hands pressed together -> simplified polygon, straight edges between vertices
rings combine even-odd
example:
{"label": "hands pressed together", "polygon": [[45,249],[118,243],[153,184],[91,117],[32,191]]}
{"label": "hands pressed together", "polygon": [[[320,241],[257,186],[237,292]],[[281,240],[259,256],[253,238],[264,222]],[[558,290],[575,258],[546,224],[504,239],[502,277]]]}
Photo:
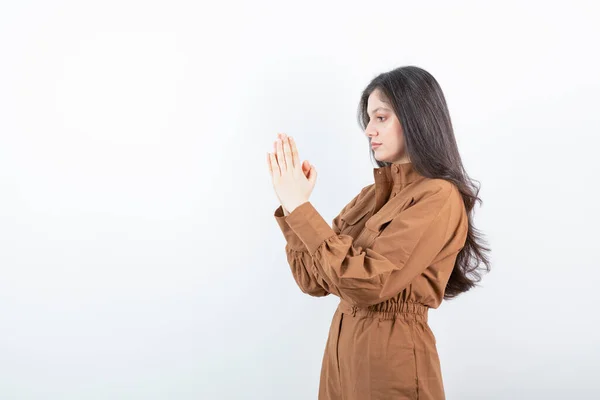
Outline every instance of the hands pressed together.
{"label": "hands pressed together", "polygon": [[292,137],[279,133],[277,139],[274,143],[274,153],[267,153],[267,160],[275,192],[286,214],[290,213],[298,206],[308,201],[316,182],[317,173],[315,167],[305,160],[301,163],[295,142]]}

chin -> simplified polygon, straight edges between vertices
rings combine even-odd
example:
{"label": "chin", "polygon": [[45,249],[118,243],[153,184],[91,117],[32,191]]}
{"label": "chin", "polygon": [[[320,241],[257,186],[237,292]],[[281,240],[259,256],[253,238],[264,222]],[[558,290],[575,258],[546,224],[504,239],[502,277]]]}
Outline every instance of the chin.
{"label": "chin", "polygon": [[377,161],[384,162],[389,162],[386,156],[384,154],[383,156],[376,153],[375,152],[374,157]]}

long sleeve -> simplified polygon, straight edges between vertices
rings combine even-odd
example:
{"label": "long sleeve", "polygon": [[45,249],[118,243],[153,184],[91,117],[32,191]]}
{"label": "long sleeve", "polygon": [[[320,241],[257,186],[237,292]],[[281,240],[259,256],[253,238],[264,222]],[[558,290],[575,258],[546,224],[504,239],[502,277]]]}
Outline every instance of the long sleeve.
{"label": "long sleeve", "polygon": [[[274,211],[274,216],[283,234],[286,241],[285,251],[288,263],[291,269],[292,274],[298,286],[302,292],[315,297],[322,297],[330,294],[329,286],[319,274],[314,272],[312,256],[304,243],[300,238],[288,224],[285,219],[289,216],[284,216],[282,206],[280,206]],[[336,234],[340,232],[340,216],[344,214],[347,209],[353,206],[359,198],[364,193],[364,187],[362,191],[349,202],[333,220],[331,228]]]}
{"label": "long sleeve", "polygon": [[283,234],[286,241],[286,246],[293,250],[300,251],[308,251],[305,245],[295,232],[290,228],[286,221],[286,217],[283,212],[283,208],[281,205],[274,211],[274,216]]}
{"label": "long sleeve", "polygon": [[435,260],[456,252],[465,244],[460,240],[465,236],[464,228],[459,231],[459,226],[463,227],[464,206],[459,191],[450,183],[431,188],[406,209],[393,218],[369,247],[364,249],[354,246],[352,237],[335,231],[323,219],[310,202],[305,202],[292,211],[286,218],[287,223],[305,245],[308,251],[312,255],[314,275],[321,277],[328,287],[328,291],[357,306],[369,306],[383,302],[398,294],[410,284],[412,280],[427,269]]}
{"label": "long sleeve", "polygon": [[311,274],[313,263],[312,256],[302,241],[290,227],[285,220],[287,216],[284,216],[282,206],[280,206],[274,211],[274,216],[283,234],[286,241],[285,250],[287,261],[292,273],[294,279],[302,292],[315,297],[321,297],[326,296],[330,293],[325,287],[320,284],[319,279]]}

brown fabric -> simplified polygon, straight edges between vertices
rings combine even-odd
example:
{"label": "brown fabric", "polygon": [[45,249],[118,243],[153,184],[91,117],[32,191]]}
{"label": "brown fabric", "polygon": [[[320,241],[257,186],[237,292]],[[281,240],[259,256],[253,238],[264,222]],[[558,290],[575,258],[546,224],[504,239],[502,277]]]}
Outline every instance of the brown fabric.
{"label": "brown fabric", "polygon": [[281,206],[273,213],[286,239],[285,251],[294,278],[301,291],[312,296],[337,295],[341,301],[334,314],[322,362],[319,395],[319,400],[422,399],[445,399],[441,370],[434,336],[427,322],[429,308],[438,308],[443,299],[444,291],[458,253],[464,246],[468,228],[467,215],[462,198],[456,186],[449,181],[424,177],[415,171],[411,162],[373,169],[375,182],[365,187],[343,208],[330,227],[309,201],[304,203],[285,216]]}

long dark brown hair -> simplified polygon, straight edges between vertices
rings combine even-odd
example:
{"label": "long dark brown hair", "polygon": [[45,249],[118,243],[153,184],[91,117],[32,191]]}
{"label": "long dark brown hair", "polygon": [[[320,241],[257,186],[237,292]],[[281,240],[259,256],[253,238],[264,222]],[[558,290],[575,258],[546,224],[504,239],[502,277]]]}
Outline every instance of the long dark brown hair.
{"label": "long dark brown hair", "polygon": [[[465,245],[458,254],[455,264],[445,290],[444,299],[451,299],[477,285],[481,278],[482,272],[490,272],[490,263],[487,253],[491,249],[485,245],[484,235],[473,226],[473,214],[476,201],[483,203],[478,196],[480,185],[475,185],[473,180],[469,178],[463,166],[455,138],[450,116],[444,95],[439,84],[431,74],[423,69],[415,66],[403,66],[378,75],[365,88],[360,99],[358,114],[359,125],[365,131],[370,119],[367,110],[368,98],[374,90],[379,89],[393,109],[403,129],[406,150],[415,170],[425,177],[446,179],[457,186],[463,198],[468,216],[468,233]],[[376,160],[368,139],[371,158],[381,167],[387,166],[392,163]]]}

